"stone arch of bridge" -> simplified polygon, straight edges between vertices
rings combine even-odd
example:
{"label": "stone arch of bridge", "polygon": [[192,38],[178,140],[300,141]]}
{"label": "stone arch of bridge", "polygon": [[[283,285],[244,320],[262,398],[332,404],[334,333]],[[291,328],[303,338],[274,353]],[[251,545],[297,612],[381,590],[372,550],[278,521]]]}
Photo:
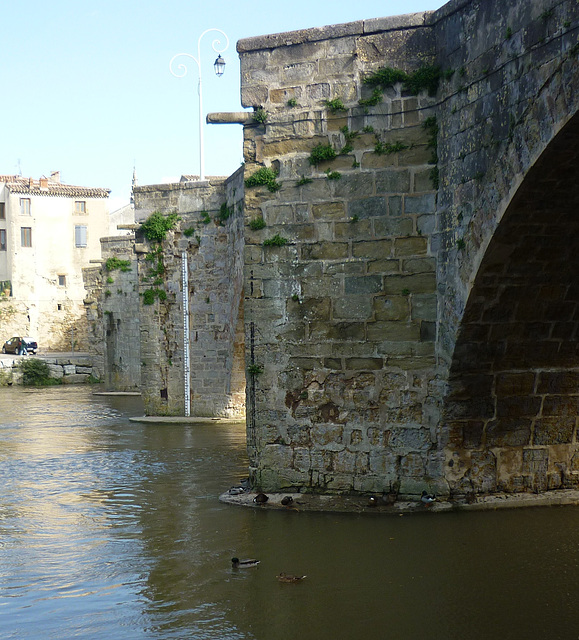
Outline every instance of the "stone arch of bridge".
{"label": "stone arch of bridge", "polygon": [[579,117],[574,115],[549,144],[524,179],[501,219],[489,243],[474,279],[458,331],[449,374],[449,389],[444,408],[445,476],[453,494],[557,489],[579,487]]}

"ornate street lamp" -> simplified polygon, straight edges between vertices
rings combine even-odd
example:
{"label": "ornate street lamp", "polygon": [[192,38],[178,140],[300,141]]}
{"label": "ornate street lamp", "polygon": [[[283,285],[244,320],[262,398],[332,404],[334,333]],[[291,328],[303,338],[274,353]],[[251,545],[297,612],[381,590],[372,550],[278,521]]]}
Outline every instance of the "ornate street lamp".
{"label": "ornate street lamp", "polygon": [[204,31],[200,36],[198,40],[197,51],[197,57],[187,53],[180,53],[175,55],[171,60],[169,66],[172,75],[179,78],[184,77],[188,71],[187,66],[183,63],[177,64],[177,71],[173,71],[173,64],[176,59],[181,56],[186,56],[194,60],[197,65],[198,72],[199,118],[200,168],[200,180],[205,180],[204,163],[204,137],[203,133],[204,129],[203,116],[202,89],[201,55],[200,48],[201,40],[204,35],[212,31],[218,32],[225,37],[226,43],[224,47],[220,49],[221,41],[218,39],[213,40],[212,45],[213,50],[219,54],[214,64],[215,73],[219,77],[223,75],[225,67],[225,61],[220,54],[228,48],[229,44],[229,40],[226,34],[219,29],[211,28]]}

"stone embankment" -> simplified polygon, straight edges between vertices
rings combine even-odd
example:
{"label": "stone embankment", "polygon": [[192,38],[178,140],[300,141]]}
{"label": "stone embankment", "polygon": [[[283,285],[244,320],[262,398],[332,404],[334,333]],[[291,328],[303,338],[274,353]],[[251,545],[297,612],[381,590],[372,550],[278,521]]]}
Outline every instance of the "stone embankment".
{"label": "stone embankment", "polygon": [[19,364],[26,358],[34,357],[47,363],[50,371],[50,377],[61,380],[62,384],[82,384],[100,379],[100,373],[94,365],[92,356],[87,354],[67,354],[52,354],[34,356],[17,356],[3,355],[0,359],[0,386],[16,384],[21,384],[22,375]]}
{"label": "stone embankment", "polygon": [[[253,502],[257,493],[249,492],[238,495],[230,495],[227,491],[219,497],[220,502],[241,506],[265,509],[300,511],[367,513],[390,515],[408,515],[418,513],[437,513],[461,510],[494,510],[507,508],[538,507],[571,505],[579,506],[579,490],[555,490],[544,493],[496,494],[484,496],[473,496],[472,500],[461,499],[453,500],[440,499],[426,506],[418,500],[400,500],[391,505],[380,504],[370,500],[369,496],[311,494],[307,493],[268,493],[268,501],[264,504]],[[282,500],[287,495],[293,499],[288,506],[282,504]]]}

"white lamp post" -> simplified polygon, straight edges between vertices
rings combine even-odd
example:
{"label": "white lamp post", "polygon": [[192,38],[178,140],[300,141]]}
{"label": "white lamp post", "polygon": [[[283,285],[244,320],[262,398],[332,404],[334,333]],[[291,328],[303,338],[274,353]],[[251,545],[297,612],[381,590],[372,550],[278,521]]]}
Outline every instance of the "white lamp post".
{"label": "white lamp post", "polygon": [[221,41],[216,38],[212,43],[213,50],[219,54],[214,64],[214,68],[215,72],[218,77],[222,76],[225,68],[225,60],[219,55],[229,47],[229,40],[226,34],[219,29],[211,28],[203,32],[198,39],[197,54],[196,59],[193,55],[186,53],[180,53],[175,55],[171,60],[169,66],[172,75],[179,78],[184,77],[187,73],[187,67],[184,63],[177,64],[177,71],[173,71],[173,63],[179,56],[186,56],[194,60],[198,67],[199,121],[200,162],[200,180],[205,180],[204,163],[204,149],[202,89],[201,54],[200,49],[201,40],[206,33],[213,31],[220,33],[225,37],[226,43],[224,47],[220,49]]}

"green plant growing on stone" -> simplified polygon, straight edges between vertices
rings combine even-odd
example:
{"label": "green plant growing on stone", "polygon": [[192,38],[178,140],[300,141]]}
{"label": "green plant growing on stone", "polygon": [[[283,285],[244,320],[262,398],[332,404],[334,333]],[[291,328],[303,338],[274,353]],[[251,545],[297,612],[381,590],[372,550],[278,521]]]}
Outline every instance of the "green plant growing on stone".
{"label": "green plant growing on stone", "polygon": [[356,168],[360,167],[360,162],[353,160],[352,164],[352,168]]}
{"label": "green plant growing on stone", "polygon": [[143,222],[140,228],[147,240],[154,243],[161,243],[165,238],[168,231],[172,230],[180,219],[177,213],[173,213],[166,215],[158,211],[150,215],[145,222]]}
{"label": "green plant growing on stone", "polygon": [[359,216],[356,214],[355,214],[350,218],[349,222],[351,223],[355,223],[359,221]]}
{"label": "green plant growing on stone", "polygon": [[483,171],[478,171],[474,174],[473,179],[476,181],[480,181],[484,178],[485,174],[485,172]]}
{"label": "green plant growing on stone", "polygon": [[291,297],[292,301],[296,302],[300,302],[300,299],[298,294],[293,294]]}
{"label": "green plant growing on stone", "polygon": [[288,239],[283,237],[277,234],[271,238],[267,239],[263,242],[263,246],[271,246],[280,247],[285,245],[288,243]]}
{"label": "green plant growing on stone", "polygon": [[455,71],[453,68],[449,68],[443,72],[444,79],[449,82],[452,78],[455,72]]}
{"label": "green plant growing on stone", "polygon": [[195,228],[193,227],[189,227],[183,230],[183,234],[187,237],[192,237],[195,232]]}
{"label": "green plant growing on stone", "polygon": [[337,180],[341,179],[342,176],[340,172],[336,171],[331,171],[329,168],[326,172],[327,179],[332,180]]}
{"label": "green plant growing on stone", "polygon": [[112,294],[112,293],[109,289],[105,290],[104,294],[106,298],[110,297]]}
{"label": "green plant growing on stone", "polygon": [[297,104],[298,104],[296,99],[292,97],[286,103],[288,107],[293,108],[297,106]]}
{"label": "green plant growing on stone", "polygon": [[48,364],[42,360],[34,358],[29,358],[21,362],[20,369],[22,372],[22,380],[24,385],[33,386],[45,386],[61,384],[61,380],[50,377],[50,370]]}
{"label": "green plant growing on stone", "polygon": [[114,283],[114,279],[110,276],[108,276],[106,280],[107,285],[108,284],[110,284]]}
{"label": "green plant growing on stone", "polygon": [[402,288],[401,294],[404,296],[409,296],[411,292],[410,291],[408,288],[404,288],[403,290]]}
{"label": "green plant growing on stone", "polygon": [[152,305],[158,297],[159,301],[164,301],[167,299],[167,295],[165,291],[161,289],[155,288],[151,288],[143,291],[143,304],[148,305]]}
{"label": "green plant growing on stone", "polygon": [[131,260],[123,260],[116,257],[111,257],[106,260],[105,265],[106,270],[110,272],[111,271],[118,269],[123,272],[127,272],[131,271]]}
{"label": "green plant growing on stone", "polygon": [[252,219],[249,224],[250,229],[254,231],[260,230],[266,227],[266,225],[265,220],[261,217],[257,217],[253,219]]}
{"label": "green plant growing on stone", "polygon": [[512,28],[509,26],[508,25],[505,34],[505,39],[507,39],[507,40],[511,38],[513,34]]}
{"label": "green plant growing on stone", "polygon": [[324,104],[329,109],[332,114],[335,114],[339,112],[347,110],[344,104],[340,98],[336,98],[331,100],[326,100]]}
{"label": "green plant growing on stone", "polygon": [[320,143],[313,148],[310,155],[309,160],[310,165],[314,165],[316,166],[325,161],[330,161],[335,159],[337,154],[330,144],[325,145]]}
{"label": "green plant growing on stone", "polygon": [[465,240],[461,238],[457,240],[457,246],[458,250],[464,250],[466,246]]}
{"label": "green plant growing on stone", "polygon": [[434,96],[437,91],[441,75],[441,70],[439,66],[433,65],[425,65],[409,74],[402,70],[389,67],[383,67],[363,80],[364,84],[379,87],[386,89],[393,86],[397,83],[402,83],[404,91],[412,95],[418,95],[421,91],[426,90],[430,96]]}
{"label": "green plant growing on stone", "polygon": [[379,87],[375,87],[370,98],[365,98],[359,99],[358,105],[365,108],[378,105],[383,101],[383,92]]}
{"label": "green plant growing on stone", "polygon": [[233,208],[229,208],[226,203],[222,203],[219,210],[218,214],[216,218],[216,224],[223,224],[234,212]]}
{"label": "green plant growing on stone", "polygon": [[565,20],[563,23],[563,27],[567,29],[570,28],[571,24],[572,23],[568,20]]}
{"label": "green plant growing on stone", "polygon": [[389,143],[384,143],[379,140],[375,143],[374,152],[378,155],[387,155],[391,154],[396,153],[409,148],[407,145],[399,141],[393,144]]}
{"label": "green plant growing on stone", "polygon": [[249,375],[254,376],[261,375],[263,372],[263,368],[261,365],[257,364],[253,363],[255,364],[251,364],[247,367],[247,371]]}
{"label": "green plant growing on stone", "polygon": [[459,73],[460,77],[465,77],[467,72],[465,67],[464,66],[460,68]]}
{"label": "green plant growing on stone", "polygon": [[545,10],[541,13],[540,18],[543,22],[547,22],[549,19],[553,17],[554,13],[554,9],[553,8]]}
{"label": "green plant growing on stone", "polygon": [[270,192],[277,192],[281,187],[281,185],[275,181],[278,173],[271,168],[267,167],[262,167],[253,174],[253,175],[245,179],[245,186],[249,188],[259,186],[266,186]]}
{"label": "green plant growing on stone", "polygon": [[209,213],[206,211],[201,211],[200,214],[201,218],[201,222],[206,225],[207,223],[208,225],[211,221],[211,218]]}
{"label": "green plant growing on stone", "polygon": [[267,121],[268,117],[268,113],[261,107],[257,108],[252,115],[253,120],[258,123],[263,124]]}
{"label": "green plant growing on stone", "polygon": [[363,128],[363,133],[373,133],[374,131],[374,127],[370,125],[368,125]]}
{"label": "green plant growing on stone", "polygon": [[303,175],[302,176],[297,182],[297,186],[301,186],[312,183],[314,181],[310,178],[306,177]]}

